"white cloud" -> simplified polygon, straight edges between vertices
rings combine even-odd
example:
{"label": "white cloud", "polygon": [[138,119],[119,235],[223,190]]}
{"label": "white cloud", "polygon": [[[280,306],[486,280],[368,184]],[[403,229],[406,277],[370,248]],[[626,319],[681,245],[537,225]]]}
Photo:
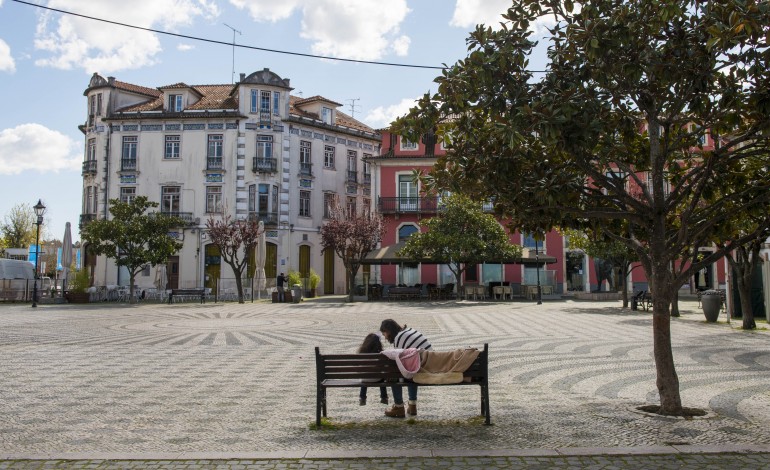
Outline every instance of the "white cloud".
{"label": "white cloud", "polygon": [[401,116],[405,115],[416,103],[419,98],[406,98],[394,105],[374,108],[364,117],[363,122],[374,128],[381,128],[388,127],[392,121]]}
{"label": "white cloud", "polygon": [[[97,72],[108,73],[120,70],[140,68],[155,63],[157,54],[162,50],[157,36],[153,33],[66,15],[42,14],[38,24],[35,43],[35,48],[52,53],[50,57],[35,61],[36,65],[63,69],[82,68],[88,73]],[[83,2],[79,0],[50,0],[47,6],[142,27],[175,31],[179,28],[192,25],[197,17],[213,18],[219,14],[218,6],[211,0],[136,0],[129,2],[115,1]]]}
{"label": "white cloud", "polygon": [[36,170],[42,172],[65,170],[76,170],[81,167],[82,157],[80,153],[80,144],[68,136],[57,131],[49,129],[39,124],[29,123],[0,131],[0,174],[18,174],[26,170]]}
{"label": "white cloud", "polygon": [[457,0],[454,13],[450,23],[451,26],[474,29],[477,24],[484,24],[497,30],[500,22],[504,21],[501,15],[511,6],[511,0]]}
{"label": "white cloud", "polygon": [[311,49],[315,54],[362,60],[376,60],[391,52],[401,55],[407,55],[409,44],[409,38],[401,34],[399,28],[410,11],[405,0],[389,0],[384,2],[380,0],[287,0],[279,3],[274,0],[229,0],[236,8],[247,9],[254,21],[277,21],[289,18],[296,11],[300,11],[302,16],[300,37],[313,41]]}
{"label": "white cloud", "polygon": [[190,44],[181,43],[177,45],[177,49],[180,51],[185,52],[191,50],[195,48],[195,46]]}
{"label": "white cloud", "polygon": [[9,72],[15,72],[15,62],[11,54],[11,50],[9,45],[4,41],[0,38],[0,71]]}
{"label": "white cloud", "polygon": [[[450,23],[451,26],[465,28],[469,30],[474,30],[477,24],[483,24],[496,30],[500,28],[500,22],[508,22],[502,16],[511,6],[511,0],[456,0],[456,4],[454,13]],[[530,27],[531,30],[537,32],[542,26],[555,24],[552,16],[544,16],[535,21]],[[579,10],[579,5],[575,5],[576,10]]]}

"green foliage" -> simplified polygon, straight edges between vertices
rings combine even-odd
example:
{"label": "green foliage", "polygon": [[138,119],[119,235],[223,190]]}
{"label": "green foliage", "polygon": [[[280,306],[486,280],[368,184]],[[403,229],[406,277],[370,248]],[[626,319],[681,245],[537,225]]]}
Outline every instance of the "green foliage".
{"label": "green foliage", "polygon": [[321,278],[319,274],[313,269],[311,267],[310,271],[309,280],[310,288],[315,290],[318,286],[320,282]]}
{"label": "green foliage", "polygon": [[289,270],[287,274],[287,280],[289,287],[293,287],[294,285],[301,284],[301,273],[298,271],[293,270]]}
{"label": "green foliage", "polygon": [[90,275],[87,269],[83,268],[75,272],[75,275],[72,281],[67,288],[72,292],[77,293],[85,293],[90,285]]}
{"label": "green foliage", "polygon": [[[469,56],[448,68],[437,79],[438,93],[424,96],[408,116],[398,120],[394,130],[412,140],[435,129],[449,146],[424,184],[441,189],[462,190],[479,200],[495,200],[495,209],[521,231],[542,233],[555,227],[588,230],[622,242],[637,255],[647,275],[654,298],[657,380],[665,414],[682,413],[670,342],[669,307],[677,290],[695,271],[725,255],[726,246],[699,258],[698,249],[729,233],[737,244],[759,237],[759,230],[736,234],[733,227],[750,211],[770,212],[770,68],[767,39],[770,10],[766,2],[673,0],[597,1],[582,3],[578,12],[568,3],[534,0],[515,1],[504,16],[512,23],[499,30],[478,26],[468,40]],[[549,30],[548,62],[545,73],[534,76],[528,59],[534,48],[529,26],[546,18],[553,26]]]}
{"label": "green foliage", "polygon": [[11,248],[25,248],[34,244],[36,237],[36,217],[33,208],[28,204],[17,204],[11,208],[10,212],[4,216],[4,220],[0,227],[0,235],[2,235],[2,243],[4,247]]}
{"label": "green foliage", "polygon": [[130,276],[131,296],[133,302],[133,287],[136,274],[147,264],[155,265],[165,263],[169,257],[181,249],[182,245],[168,234],[174,228],[186,225],[183,220],[158,213],[146,213],[148,209],[158,207],[157,203],[149,201],[146,196],[138,196],[130,203],[122,202],[118,199],[110,199],[110,213],[113,218],[96,220],[85,225],[81,231],[81,238],[92,254],[104,255],[115,260],[116,264],[127,268]]}
{"label": "green foliage", "polygon": [[492,214],[485,213],[482,209],[482,204],[471,200],[467,197],[459,194],[453,194],[441,199],[442,207],[438,214],[420,225],[427,230],[412,234],[407,240],[399,255],[416,260],[428,259],[434,261],[448,264],[459,283],[466,265],[490,262],[512,261],[521,255],[521,247],[510,243],[508,235]]}

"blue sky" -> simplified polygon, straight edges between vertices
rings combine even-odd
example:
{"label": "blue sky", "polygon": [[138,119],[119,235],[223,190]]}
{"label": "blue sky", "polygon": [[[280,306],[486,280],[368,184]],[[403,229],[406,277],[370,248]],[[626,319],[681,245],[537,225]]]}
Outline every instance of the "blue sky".
{"label": "blue sky", "polygon": [[[0,96],[4,112],[0,113],[0,217],[4,217],[16,203],[34,204],[41,198],[47,207],[46,235],[61,240],[67,220],[76,228],[81,208],[83,137],[76,127],[86,120],[86,104],[83,93],[93,72],[143,86],[156,87],[183,81],[189,84],[224,84],[232,82],[232,47],[156,34],[51,12],[9,0],[0,0]],[[236,43],[279,50],[365,60],[436,66],[453,63],[466,56],[466,38],[476,23],[497,24],[511,0],[280,0],[30,0],[35,4],[154,29],[232,43],[233,32],[226,24],[242,32],[235,35]],[[405,112],[416,97],[436,89],[432,80],[440,70],[382,66],[316,59],[244,49],[235,49],[235,76],[267,68],[290,80],[296,96],[322,95],[345,105],[343,111],[351,114],[350,100],[356,99],[355,117],[374,128],[384,127],[395,117]]]}

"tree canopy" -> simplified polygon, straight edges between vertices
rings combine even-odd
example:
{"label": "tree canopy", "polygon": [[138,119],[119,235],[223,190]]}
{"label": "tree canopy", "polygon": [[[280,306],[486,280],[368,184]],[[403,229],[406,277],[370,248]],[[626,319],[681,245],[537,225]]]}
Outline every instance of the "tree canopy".
{"label": "tree canopy", "polygon": [[[743,213],[770,205],[770,69],[767,36],[770,13],[768,2],[727,0],[703,2],[692,0],[597,0],[584,3],[519,0],[507,11],[501,30],[478,26],[468,40],[469,55],[438,76],[438,93],[424,96],[408,116],[397,121],[396,131],[415,141],[421,133],[436,131],[450,151],[439,159],[427,182],[441,188],[460,189],[482,199],[494,199],[497,211],[526,232],[562,227],[598,230],[634,249],[646,273],[654,299],[653,331],[658,390],[663,414],[683,413],[671,347],[669,306],[678,289],[694,271],[722,257],[726,251],[758,236],[758,232],[736,234],[730,243],[699,259],[698,248],[712,243],[718,234],[728,233]],[[548,63],[543,74],[533,74],[528,59],[536,44],[531,38],[535,25],[549,25]]]}
{"label": "tree canopy", "polygon": [[3,245],[8,248],[26,248],[35,244],[36,232],[36,217],[33,208],[28,204],[22,204],[14,205],[11,209],[4,217],[3,223],[0,226],[0,232],[2,236]]}
{"label": "tree canopy", "polygon": [[366,208],[354,213],[341,205],[336,199],[330,208],[330,217],[321,228],[320,234],[323,251],[331,250],[342,260],[347,272],[349,300],[353,300],[355,289],[355,277],[364,259],[369,252],[377,247],[384,233],[383,221],[380,215],[372,213]]}
{"label": "tree canopy", "polygon": [[413,233],[406,241],[405,245],[398,254],[413,259],[426,259],[447,264],[454,275],[460,286],[463,274],[467,266],[489,262],[511,261],[521,256],[521,246],[510,244],[508,234],[491,213],[483,212],[482,203],[473,201],[467,197],[459,194],[454,194],[441,199],[441,209],[436,216],[426,220],[420,225],[428,231]]}
{"label": "tree canopy", "polygon": [[165,215],[161,213],[147,213],[147,210],[159,206],[156,202],[149,201],[146,196],[137,196],[130,204],[113,198],[109,201],[111,218],[94,220],[85,225],[81,231],[82,241],[88,244],[87,248],[91,253],[113,258],[118,266],[125,266],[128,270],[130,278],[130,301],[134,302],[134,291],[135,277],[148,263],[154,266],[166,262],[169,257],[181,249],[182,243],[174,239],[169,233],[174,227],[182,227],[185,223],[182,219]]}
{"label": "tree canopy", "polygon": [[230,215],[226,215],[222,218],[209,218],[206,223],[207,233],[212,243],[218,247],[222,258],[232,269],[235,279],[239,303],[244,303],[244,295],[242,279],[248,265],[249,255],[253,253],[259,237],[264,231],[264,226],[260,226],[257,219],[241,220],[233,220]]}

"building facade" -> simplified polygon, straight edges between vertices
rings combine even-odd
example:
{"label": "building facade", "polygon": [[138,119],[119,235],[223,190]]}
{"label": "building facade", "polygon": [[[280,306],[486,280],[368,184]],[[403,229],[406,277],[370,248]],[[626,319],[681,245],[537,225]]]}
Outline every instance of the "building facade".
{"label": "building facade", "polygon": [[[109,217],[109,199],[129,201],[140,194],[159,204],[158,211],[183,218],[187,223],[171,234],[183,243],[182,249],[166,263],[167,288],[209,287],[216,289],[233,280],[233,274],[220,259],[218,250],[206,236],[206,220],[228,214],[236,219],[256,218],[266,223],[267,259],[265,269],[269,287],[279,272],[298,271],[306,278],[311,268],[321,275],[319,292],[329,294],[346,292],[345,271],[341,261],[329,253],[322,255],[319,232],[332,197],[360,207],[372,205],[371,178],[366,161],[379,154],[380,136],[371,128],[339,110],[340,104],[321,96],[302,98],[291,95],[290,81],[265,68],[251,74],[230,85],[189,85],[181,83],[155,88],[136,85],[94,74],[84,94],[87,101],[87,121],[80,127],[85,137],[81,226],[95,219]],[[129,275],[105,257],[89,256],[86,247],[84,264],[91,269],[93,285],[127,285]],[[152,287],[157,270],[149,267],[136,280],[140,287]]]}
{"label": "building facade", "polygon": [[[510,233],[510,242],[521,246],[529,251],[529,257],[516,264],[483,264],[472,267],[464,273],[463,283],[476,284],[504,283],[518,288],[537,284],[539,270],[540,283],[549,287],[554,294],[565,295],[578,292],[615,291],[622,290],[622,276],[603,263],[588,256],[582,250],[571,250],[565,237],[554,230],[546,234],[544,240],[538,241],[530,234],[515,232]],[[433,143],[435,139],[423,138],[421,142],[410,142],[386,129],[379,129],[382,139],[380,155],[372,158],[377,211],[383,216],[386,232],[381,246],[390,246],[405,241],[412,233],[420,231],[420,221],[435,215],[440,207],[439,198],[426,195],[413,176],[414,170],[430,171],[436,161],[436,156],[445,152],[441,143]],[[448,266],[431,264],[396,264],[372,265],[369,275],[372,284],[396,285],[433,284],[440,285],[456,282]],[[685,291],[726,287],[725,261],[714,263],[693,276],[690,286],[682,286]],[[639,266],[625,279],[630,293],[650,289],[643,271]],[[537,250],[538,255],[549,260],[548,264],[541,265],[540,270],[530,259]],[[643,182],[647,177],[647,173],[638,175]],[[705,149],[714,142],[702,142]],[[713,248],[705,247],[702,251],[709,251]]]}

